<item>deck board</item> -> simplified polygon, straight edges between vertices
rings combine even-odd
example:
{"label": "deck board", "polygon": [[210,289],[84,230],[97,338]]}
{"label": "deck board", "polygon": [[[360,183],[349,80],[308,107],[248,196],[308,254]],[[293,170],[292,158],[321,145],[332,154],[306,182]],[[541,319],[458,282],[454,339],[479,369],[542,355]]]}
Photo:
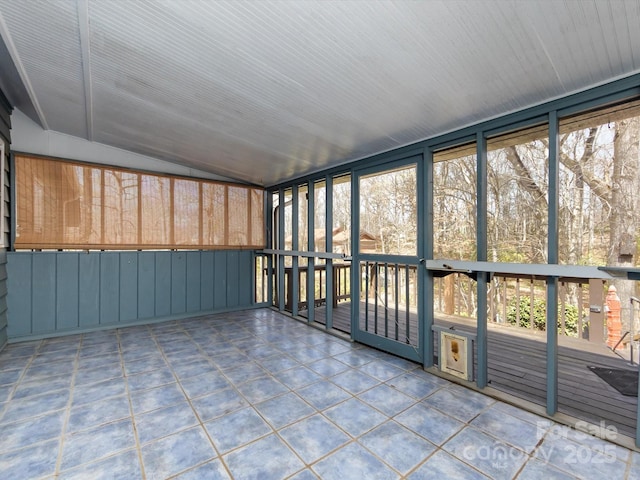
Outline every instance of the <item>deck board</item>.
{"label": "deck board", "polygon": [[[632,368],[628,363],[614,354],[603,345],[598,345],[579,339],[559,337],[558,358],[558,400],[560,412],[597,424],[602,421],[617,428],[619,432],[629,436],[635,437],[637,398],[623,396],[587,368],[591,365],[613,368]],[[543,406],[546,401],[546,338],[544,334],[500,325],[488,325],[488,380],[493,388]],[[351,329],[351,310],[349,302],[343,302],[333,309],[333,324],[335,329],[348,333]],[[436,325],[475,334],[475,321],[445,316],[436,318]],[[324,324],[325,307],[316,307],[315,312],[316,323]],[[417,333],[417,314],[410,312],[410,330]],[[360,326],[364,328],[364,303],[361,303]],[[384,332],[384,322],[378,324],[380,331]],[[399,316],[404,319],[405,311],[400,311]],[[370,326],[373,316],[370,307]],[[404,326],[401,322],[401,332]],[[475,369],[477,364],[474,358]]]}

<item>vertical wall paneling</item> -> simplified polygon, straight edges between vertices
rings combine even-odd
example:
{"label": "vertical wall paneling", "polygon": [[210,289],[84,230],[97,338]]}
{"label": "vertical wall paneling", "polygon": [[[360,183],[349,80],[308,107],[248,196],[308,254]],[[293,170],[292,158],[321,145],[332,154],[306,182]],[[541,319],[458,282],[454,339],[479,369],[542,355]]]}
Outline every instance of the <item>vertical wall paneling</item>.
{"label": "vertical wall paneling", "polygon": [[138,256],[137,252],[123,252],[120,256],[120,322],[130,321],[138,318]]}
{"label": "vertical wall paneling", "polygon": [[[100,256],[91,254],[84,253],[79,255],[78,282],[79,312],[79,326],[82,328],[88,328],[97,326],[100,322]],[[30,258],[25,256],[16,256],[16,258]]]}
{"label": "vertical wall paneling", "polygon": [[[6,297],[7,291],[7,285],[6,278],[7,280],[6,261],[6,250],[0,248],[0,316],[6,315],[7,307],[7,301]],[[0,341],[3,334],[3,329],[6,334],[6,323],[4,327],[0,327]],[[3,343],[1,343],[0,348],[2,347]]]}
{"label": "vertical wall paneling", "polygon": [[214,252],[210,251],[201,251],[200,286],[200,293],[201,309],[204,311],[212,310],[214,307]]}
{"label": "vertical wall paneling", "polygon": [[79,327],[79,291],[78,278],[79,262],[78,253],[70,253],[65,255],[56,255],[56,268],[55,272],[56,276],[56,329],[61,330],[70,330]]}
{"label": "vertical wall paneling", "polygon": [[227,258],[227,305],[230,307],[236,307],[239,303],[239,252],[235,251],[229,251]]}
{"label": "vertical wall paneling", "polygon": [[252,284],[252,251],[218,251],[214,252],[182,251],[157,252],[7,252],[8,288],[7,302],[11,317],[8,334],[9,341],[84,331],[99,328],[145,323],[165,319],[254,307]]}
{"label": "vertical wall paneling", "polygon": [[254,261],[252,252],[247,250],[239,252],[239,262],[238,266],[239,282],[238,290],[239,294],[239,302],[241,305],[250,304],[254,301],[255,295],[255,282],[254,265]]}
{"label": "vertical wall paneling", "polygon": [[10,167],[11,123],[11,117],[12,107],[2,91],[0,91],[0,156],[0,168],[2,168],[0,179],[0,187],[2,195],[0,197],[0,234],[3,238],[0,242],[0,350],[2,350],[6,344],[9,337],[7,297],[7,279],[6,256],[6,248],[10,246],[11,230],[10,211],[11,184],[10,186]]}
{"label": "vertical wall paneling", "polygon": [[171,314],[171,292],[172,252],[168,251],[164,252],[155,252],[155,317],[167,316]]}
{"label": "vertical wall paneling", "polygon": [[31,294],[32,290],[32,261],[33,257],[30,255],[14,255],[8,264],[8,278],[10,297],[9,306],[11,310],[11,322],[9,322],[7,332],[9,338],[28,336],[32,333],[32,328],[31,324],[32,314]]}
{"label": "vertical wall paneling", "polygon": [[201,275],[201,252],[199,251],[186,252],[186,311],[190,313],[193,312],[201,311],[201,293],[200,289]]}
{"label": "vertical wall paneling", "polygon": [[0,351],[7,342],[8,336],[7,313],[7,281],[6,258],[6,250],[0,247]]}
{"label": "vertical wall paneling", "polygon": [[56,277],[55,273],[56,259],[54,254],[45,253],[34,257],[32,264],[32,271],[33,279],[31,292],[33,333],[42,333],[56,330]]}
{"label": "vertical wall paneling", "polygon": [[154,252],[138,252],[138,293],[138,318],[150,318],[154,317],[155,311],[155,303],[156,299],[155,294],[155,261],[156,257]]}
{"label": "vertical wall paneling", "polygon": [[186,252],[180,251],[174,253],[172,256],[171,266],[172,270],[171,281],[171,314],[181,314],[186,312]]}
{"label": "vertical wall paneling", "polygon": [[[120,278],[119,272],[120,268],[120,254],[115,252],[104,252],[100,258],[100,324],[111,324],[119,322],[120,284],[119,282]],[[34,254],[34,261],[38,256]]]}
{"label": "vertical wall paneling", "polygon": [[214,254],[215,255],[214,264],[214,309],[223,308],[227,303],[227,297],[226,293],[227,285],[226,273],[227,269],[227,259],[225,253],[217,250]]}

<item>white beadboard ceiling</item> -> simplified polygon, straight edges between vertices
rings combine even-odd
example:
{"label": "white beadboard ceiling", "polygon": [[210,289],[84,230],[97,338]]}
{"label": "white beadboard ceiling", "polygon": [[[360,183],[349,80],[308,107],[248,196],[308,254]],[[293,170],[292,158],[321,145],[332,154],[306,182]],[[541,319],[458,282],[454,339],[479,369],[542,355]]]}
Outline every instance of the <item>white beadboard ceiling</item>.
{"label": "white beadboard ceiling", "polygon": [[0,0],[0,32],[7,55],[0,57],[0,75],[13,70],[22,84],[8,87],[10,100],[45,128],[244,181],[268,186],[314,171],[398,147],[639,71],[640,67],[640,2],[636,0],[490,0],[359,1],[51,0]]}

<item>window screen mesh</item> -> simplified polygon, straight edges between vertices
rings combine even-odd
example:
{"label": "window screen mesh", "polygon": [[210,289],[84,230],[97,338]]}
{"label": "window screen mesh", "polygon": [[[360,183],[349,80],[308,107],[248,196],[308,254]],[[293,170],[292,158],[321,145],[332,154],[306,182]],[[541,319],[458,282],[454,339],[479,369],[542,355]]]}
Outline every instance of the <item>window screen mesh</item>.
{"label": "window screen mesh", "polygon": [[246,186],[157,175],[114,168],[87,165],[38,157],[16,155],[16,248],[130,249],[169,248],[264,248],[264,231],[263,190]]}

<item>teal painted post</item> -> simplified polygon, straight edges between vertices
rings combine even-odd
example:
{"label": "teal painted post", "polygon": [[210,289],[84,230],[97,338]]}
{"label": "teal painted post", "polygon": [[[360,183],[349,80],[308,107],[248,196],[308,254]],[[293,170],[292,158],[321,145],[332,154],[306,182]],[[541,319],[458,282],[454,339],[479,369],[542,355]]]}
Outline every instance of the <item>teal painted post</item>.
{"label": "teal painted post", "polygon": [[[326,207],[325,212],[325,250],[330,253],[333,252],[333,177],[326,174],[325,181],[325,203]],[[326,315],[325,322],[326,329],[333,329],[333,259],[326,259],[325,276],[326,293],[325,291],[326,302],[325,315]]]}
{"label": "teal painted post", "polygon": [[[273,196],[272,192],[267,192],[265,202],[265,208],[266,240],[265,245],[270,249],[274,249],[278,247],[273,244]],[[273,255],[267,255],[267,295],[269,295],[268,302],[272,306],[274,297],[273,292],[274,285],[273,284]]]}
{"label": "teal painted post", "polygon": [[[315,186],[314,182],[310,180],[307,184],[307,250],[310,252],[315,252]],[[315,262],[313,257],[308,257],[307,262],[307,294],[308,322],[313,322],[315,319]]]}
{"label": "teal painted post", "polygon": [[[284,249],[285,245],[284,233],[285,231],[284,225],[285,221],[285,200],[284,189],[280,188],[278,193],[279,197],[278,210],[278,249]],[[278,287],[278,310],[283,311],[285,307],[285,282],[284,259],[284,255],[280,254],[278,256],[278,269],[277,273]]]}
{"label": "teal painted post", "polygon": [[351,179],[351,255],[352,259],[351,266],[351,283],[350,287],[351,293],[351,339],[358,340],[357,335],[359,324],[359,269],[359,243],[360,229],[359,206],[360,197],[359,182],[359,177],[352,172]]}
{"label": "teal painted post", "polygon": [[[557,111],[552,111],[549,115],[549,174],[548,227],[548,264],[557,264],[559,259],[558,250],[558,216],[559,192],[558,188],[559,178],[559,129]],[[551,416],[557,412],[558,404],[558,350],[557,327],[558,295],[558,278],[551,277],[547,279],[547,303],[546,318],[547,340],[547,413]]]}
{"label": "teal painted post", "polygon": [[[487,142],[481,130],[477,135],[477,251],[477,261],[487,261]],[[477,357],[478,369],[476,383],[479,389],[486,387],[488,380],[488,353],[487,330],[487,305],[488,283],[488,274],[480,271],[477,275],[477,340]]]}
{"label": "teal painted post", "polygon": [[[422,184],[419,183],[418,237],[419,253],[420,258],[424,260],[433,258],[433,152],[429,149],[425,149],[423,156],[423,168],[422,175],[418,175],[418,179],[422,178]],[[422,278],[423,288],[418,287],[419,311],[419,319],[422,319],[421,323],[420,336],[423,365],[426,369],[433,366],[434,348],[433,330],[434,318],[434,275],[425,268],[423,263],[417,266],[417,279],[419,283]],[[422,190],[422,197],[419,196]]]}
{"label": "teal painted post", "polygon": [[558,353],[557,330],[557,323],[556,319],[558,306],[558,277],[548,277],[546,281],[547,293],[547,300],[546,324],[547,334],[547,394],[546,408],[548,416],[557,413],[558,403],[557,397],[558,383],[558,362],[557,357]]}
{"label": "teal painted post", "polygon": [[[292,188],[292,250],[297,251],[299,247],[299,224],[299,189],[296,183]],[[291,302],[292,316],[298,316],[299,292],[299,256],[292,256],[292,272],[289,280],[292,284],[291,292],[293,297],[288,300]]]}
{"label": "teal painted post", "polygon": [[640,448],[640,367],[638,370],[638,392],[637,399],[638,397],[637,406],[637,413],[636,428],[636,432],[635,445]]}

